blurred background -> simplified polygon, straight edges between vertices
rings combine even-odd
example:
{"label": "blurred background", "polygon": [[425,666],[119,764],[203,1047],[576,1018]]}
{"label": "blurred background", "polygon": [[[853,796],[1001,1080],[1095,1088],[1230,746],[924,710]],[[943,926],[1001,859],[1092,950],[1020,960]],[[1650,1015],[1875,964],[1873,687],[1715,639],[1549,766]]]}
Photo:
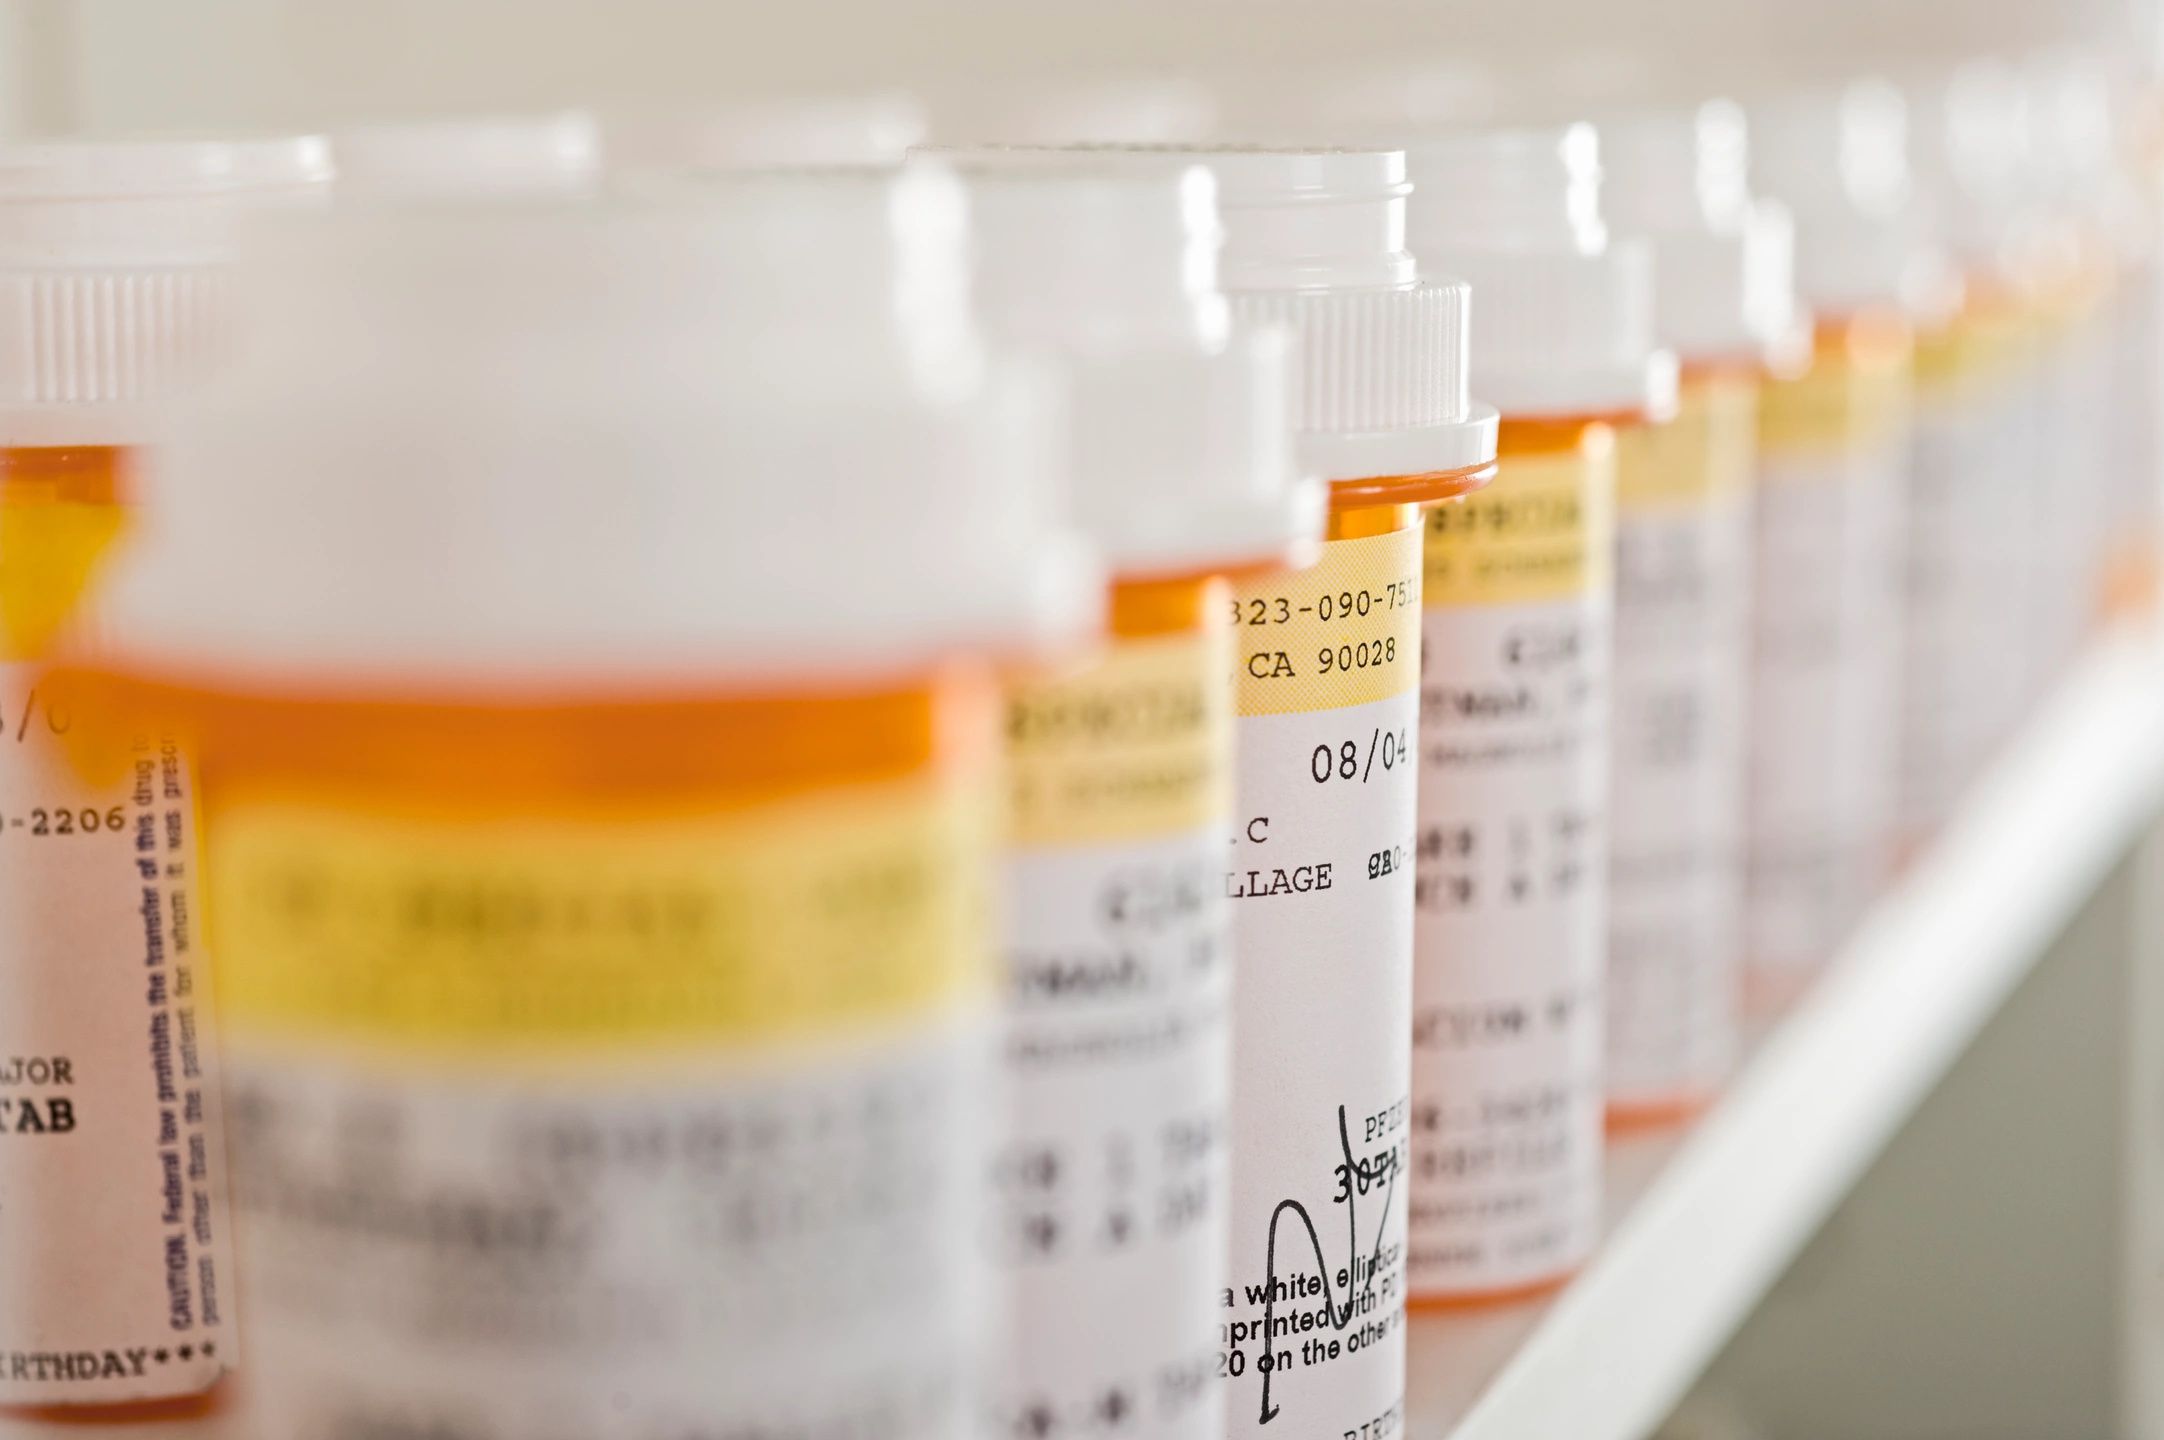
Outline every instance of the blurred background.
{"label": "blurred background", "polygon": [[1881,68],[1953,54],[2107,36],[2147,57],[2159,51],[2156,7],[2105,0],[1851,0],[1805,5],[1765,0],[1328,0],[861,0],[800,0],[784,5],[659,0],[206,0],[6,0],[0,7],[0,124],[13,133],[240,125],[315,125],[394,114],[585,104],[643,105],[877,86],[907,86],[933,101],[985,85],[1304,63],[1355,62],[1416,51],[1532,63],[1580,50],[1647,49],[1708,75],[1866,65]]}

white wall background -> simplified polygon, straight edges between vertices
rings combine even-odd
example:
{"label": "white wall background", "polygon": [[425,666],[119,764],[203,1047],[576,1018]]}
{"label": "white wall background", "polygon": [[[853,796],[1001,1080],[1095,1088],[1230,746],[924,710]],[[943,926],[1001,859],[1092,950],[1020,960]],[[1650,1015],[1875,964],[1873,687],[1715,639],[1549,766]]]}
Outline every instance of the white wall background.
{"label": "white wall background", "polygon": [[577,102],[623,104],[881,85],[940,92],[980,77],[1083,76],[1105,72],[1276,64],[1426,52],[1478,57],[1636,46],[1687,59],[1706,75],[1873,58],[1874,63],[2087,33],[2146,30],[2130,7],[2154,0],[1468,0],[789,0],[776,4],[737,0],[0,0],[0,125],[16,132],[313,124],[391,114],[525,108]]}

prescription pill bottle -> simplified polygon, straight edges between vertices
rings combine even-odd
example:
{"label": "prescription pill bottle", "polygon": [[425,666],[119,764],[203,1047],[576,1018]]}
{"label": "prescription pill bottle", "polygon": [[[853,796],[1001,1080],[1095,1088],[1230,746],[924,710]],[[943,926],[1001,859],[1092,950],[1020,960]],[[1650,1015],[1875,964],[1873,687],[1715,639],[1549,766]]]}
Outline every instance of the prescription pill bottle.
{"label": "prescription pill bottle", "polygon": [[594,118],[581,110],[417,120],[386,120],[344,127],[332,132],[339,199],[408,200],[461,196],[534,197],[578,195],[590,191],[597,182],[601,163],[600,130]]}
{"label": "prescription pill bottle", "polygon": [[1471,384],[1502,413],[1497,479],[1481,493],[1428,512],[1424,550],[1419,828],[1415,851],[1416,943],[1408,1277],[1413,1303],[1464,1304],[1511,1300],[1561,1283],[1597,1242],[1602,1194],[1606,876],[1616,432],[1673,412],[1676,362],[1654,344],[1653,249],[1644,239],[1611,240],[1601,215],[1598,131],[1578,123],[1562,128],[1476,132],[1412,144],[1410,243],[1423,265],[1464,277],[1474,293]]}
{"label": "prescription pill bottle", "polygon": [[[1903,656],[1896,840],[1903,854],[1913,854],[1943,824],[2018,716],[2025,688],[2024,650],[2012,637],[1996,637],[1982,601],[1995,585],[2018,594],[2029,576],[2021,539],[2028,503],[2016,487],[2006,451],[2014,443],[2022,356],[2022,318],[2018,305],[1987,285],[1969,283],[1948,315],[1921,323],[1917,340],[1904,571]],[[2026,624],[2018,612],[2008,622],[2018,633]]]}
{"label": "prescription pill bottle", "polygon": [[[0,147],[0,717],[8,742],[0,747],[0,1433],[27,1437],[95,1430],[180,1437],[215,1434],[238,1336],[217,1061],[197,907],[191,773],[187,754],[151,730],[138,735],[148,773],[86,781],[71,770],[62,747],[71,730],[92,721],[40,678],[59,636],[95,609],[98,580],[132,513],[157,407],[200,379],[221,351],[229,321],[224,270],[241,210],[322,190],[328,163],[320,140],[247,141],[48,142]],[[166,825],[146,848],[141,825],[155,812]]]}
{"label": "prescription pill bottle", "polygon": [[1646,236],[1655,246],[1657,339],[1682,359],[1676,418],[1619,434],[1608,922],[1607,1065],[1611,1124],[1642,1125],[1687,1117],[1714,1097],[1734,1062],[1739,1033],[1746,763],[1753,549],[1751,492],[1759,390],[1769,371],[1794,366],[1803,334],[1793,301],[1791,221],[1779,206],[1751,195],[1745,182],[1744,122],[1733,103],[1711,102],[1689,109],[1621,114],[1603,126],[1604,207],[1617,234]]}
{"label": "prescription pill bottle", "polygon": [[2033,413],[2032,455],[2067,478],[2059,492],[2034,494],[2030,511],[2037,572],[2031,621],[2030,685],[2035,694],[2048,693],[2079,649],[2095,617],[2102,581],[2100,520],[2108,500],[2112,349],[2110,323],[2117,302],[2116,277],[2084,227],[2072,216],[2058,210],[2037,224],[2016,293],[2024,309],[2031,374],[2026,391]]}
{"label": "prescription pill bottle", "polygon": [[1289,352],[1282,332],[1234,333],[1216,278],[1221,232],[1213,175],[1200,165],[1145,174],[1076,155],[975,151],[955,157],[970,183],[983,314],[993,335],[1058,354],[1067,374],[1075,512],[1112,576],[1108,645],[1086,661],[1022,677],[1008,691],[1006,732],[1010,798],[1004,917],[1006,1126],[996,1161],[994,1235],[1006,1282],[1005,1363],[995,1367],[991,1403],[998,1432],[1025,1436],[1102,1429],[1189,1440],[1220,1440],[1226,1393],[1215,1372],[1226,1259],[1226,1189],[1234,966],[1223,874],[1233,772],[1230,581],[1312,560],[1323,524],[1324,489],[1296,471],[1289,420]]}
{"label": "prescription pill bottle", "polygon": [[1907,79],[1909,154],[1927,242],[1945,253],[1956,276],[1943,301],[1917,313],[1914,406],[1905,509],[1901,726],[1897,767],[1897,844],[1906,855],[1928,842],[2025,712],[2033,690],[2030,667],[2038,585],[2035,344],[2031,305],[2017,266],[2028,203],[2014,163],[2018,150],[2003,69],[1982,62]]}
{"label": "prescription pill bottle", "polygon": [[1239,323],[1286,326],[1298,339],[1294,411],[1301,467],[1331,482],[1325,545],[1313,569],[1245,580],[1234,587],[1235,800],[1225,887],[1233,907],[1234,1037],[1230,1270],[1222,1298],[1219,1362],[1231,1435],[1386,1433],[1403,1426],[1406,1202],[1410,1107],[1410,1029],[1422,507],[1476,491],[1494,472],[1496,415],[1467,397],[1465,284],[1421,275],[1405,245],[1406,159],[1395,149],[1164,148],[1123,151],[1141,165],[1204,163],[1217,177],[1225,234],[1220,277]]}
{"label": "prescription pill bottle", "polygon": [[2152,81],[2140,82],[2131,70],[2122,70],[2113,88],[2114,160],[2122,206],[2123,299],[2116,310],[2112,438],[2114,483],[2106,514],[2105,607],[2109,614],[2152,615],[2164,586],[2164,432],[2164,421],[2151,401],[2164,387],[2164,218],[2164,102]]}
{"label": "prescription pill bottle", "polygon": [[1759,433],[1745,940],[1753,998],[1763,1009],[1793,998],[1847,937],[1892,866],[1898,704],[1900,515],[1912,342],[1905,317],[1893,308],[1820,321],[1808,372],[1771,381],[1762,394]]}
{"label": "prescription pill bottle", "polygon": [[1793,999],[1848,936],[1891,869],[1895,850],[1901,705],[1903,505],[1909,456],[1912,317],[1930,254],[1918,241],[1905,161],[1905,106],[1898,89],[1881,81],[1768,95],[1752,111],[1753,184],[1796,217],[1796,287],[1817,320],[1809,367],[1765,386],[1760,412],[1746,943],[1750,999],[1763,1010]]}
{"label": "prescription pill bottle", "polygon": [[[2127,426],[2118,366],[2129,361],[2124,336],[2147,323],[2138,284],[2145,242],[2139,199],[2121,164],[2109,68],[2101,56],[2074,46],[2057,46],[2030,55],[2021,65],[2022,101],[2030,132],[2026,170],[2031,192],[2045,207],[2050,282],[2046,299],[2054,342],[2046,379],[2051,428],[2044,443],[2056,466],[2072,482],[2064,504],[2053,509],[2064,591],[2054,596],[2050,620],[2057,630],[2049,646],[2061,664],[2082,645],[2111,600],[2116,567],[2139,552],[2141,500],[2127,479],[2141,464],[2122,442]],[[2135,392],[2139,409],[2154,410],[2153,392]]]}
{"label": "prescription pill bottle", "polygon": [[979,1240],[992,973],[987,921],[998,695],[984,660],[1072,642],[1096,614],[1103,580],[1059,523],[1043,387],[976,346],[963,301],[963,201],[950,176],[771,177],[710,201],[351,208],[264,239],[249,269],[246,352],[159,465],[155,511],[114,581],[109,646],[84,654],[81,691],[184,721],[200,749],[211,943],[219,947],[250,1364],[241,1401],[244,1434],[298,1439],[363,1434],[647,1437],[660,1433],[954,1436],[970,1429],[985,1285]]}

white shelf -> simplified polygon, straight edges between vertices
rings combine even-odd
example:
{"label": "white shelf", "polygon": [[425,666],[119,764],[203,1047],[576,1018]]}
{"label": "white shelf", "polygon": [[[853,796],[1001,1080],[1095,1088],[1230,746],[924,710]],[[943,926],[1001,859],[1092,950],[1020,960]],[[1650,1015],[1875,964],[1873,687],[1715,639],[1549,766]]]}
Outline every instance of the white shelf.
{"label": "white shelf", "polygon": [[1557,1297],[1537,1306],[1413,1319],[1407,1429],[1412,1440],[1636,1440],[1657,1425],[1862,1172],[2164,805],[2164,657],[2150,631],[2131,625],[2103,636],[1981,783],[1948,832],[1880,903],[1815,989],[1764,1037],[1724,1100],[1686,1134],[1617,1146],[1610,1157],[1609,1233],[1593,1264]]}

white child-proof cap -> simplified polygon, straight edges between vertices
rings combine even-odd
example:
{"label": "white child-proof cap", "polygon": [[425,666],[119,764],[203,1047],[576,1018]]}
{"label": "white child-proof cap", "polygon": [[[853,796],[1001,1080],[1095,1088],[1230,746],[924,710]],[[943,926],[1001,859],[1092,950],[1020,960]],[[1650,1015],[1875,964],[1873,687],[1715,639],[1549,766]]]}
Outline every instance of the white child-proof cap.
{"label": "white child-proof cap", "polygon": [[1301,469],[1335,482],[1418,476],[1484,467],[1495,459],[1498,418],[1494,407],[1470,400],[1467,387],[1467,285],[1453,278],[1422,278],[1406,242],[1406,203],[1410,191],[1404,153],[1396,149],[1138,146],[1105,148],[1101,153],[1141,167],[1206,166],[1216,178],[1225,234],[1219,278],[1239,324],[1284,326],[1296,337],[1294,424]]}
{"label": "white child-proof cap", "polygon": [[911,173],[761,176],[683,197],[347,208],[266,231],[245,272],[246,345],[162,455],[161,500],[113,581],[107,630],[138,666],[297,689],[504,696],[795,683],[826,685],[909,675],[956,653],[1027,652],[1076,637],[1097,622],[1104,578],[1064,520],[1056,398],[1040,369],[991,362],[976,340],[966,299],[966,204],[951,175]]}
{"label": "white child-proof cap", "polygon": [[1423,264],[1464,278],[1472,286],[1471,383],[1505,418],[1556,418],[1635,414],[1663,418],[1676,404],[1677,362],[1655,339],[1653,249],[1646,239],[1610,237],[1601,212],[1599,137],[1593,125],[1580,123],[1562,127],[1461,133],[1421,140],[1406,149],[1413,188],[1408,219],[1408,242]]}
{"label": "white child-proof cap", "polygon": [[2073,46],[2043,51],[2029,59],[2022,70],[2026,109],[2031,119],[2030,173],[2035,191],[2061,222],[2077,229],[2076,243],[2111,263],[2140,262],[2149,240],[2141,216],[2141,201],[2121,160],[2112,72],[2100,57]]}
{"label": "white child-proof cap", "polygon": [[1808,326],[1795,301],[1792,220],[1784,207],[1750,193],[1746,120],[1740,107],[1721,99],[1684,107],[1648,109],[1617,116],[1601,125],[1604,172],[1603,202],[1609,222],[1618,234],[1647,236],[1655,246],[1657,327],[1661,342],[1673,348],[1685,363],[1740,362],[1789,366],[1803,359],[1808,341]]}
{"label": "white child-proof cap", "polygon": [[284,206],[311,208],[327,203],[335,176],[335,157],[328,137],[317,134],[268,133],[264,134],[218,136],[213,141],[228,152],[232,193],[241,201],[244,212],[252,213]]}
{"label": "white child-proof cap", "polygon": [[151,436],[157,403],[202,378],[227,339],[226,268],[233,256],[236,224],[243,213],[322,195],[330,173],[327,145],[318,137],[288,136],[229,141],[186,139],[73,140],[0,145],[0,447],[139,444]]}
{"label": "white child-proof cap", "polygon": [[335,130],[332,137],[341,195],[406,199],[457,196],[535,196],[581,194],[593,188],[600,168],[600,143],[597,123],[585,112],[570,110],[532,115],[502,115],[378,122]]}
{"label": "white child-proof cap", "polygon": [[866,92],[744,100],[721,106],[658,108],[612,112],[605,118],[603,134],[607,168],[617,173],[657,170],[826,165],[842,166],[896,163],[926,136],[928,120],[923,105],[911,95],[899,92]]}
{"label": "white child-proof cap", "polygon": [[1200,165],[1159,173],[1124,172],[1029,151],[930,151],[959,167],[969,182],[976,230],[978,291],[986,326],[999,339],[1060,354],[1069,380],[1072,488],[1077,515],[1112,572],[1126,578],[1220,571],[1291,558],[1319,539],[1326,499],[1322,485],[1299,475],[1292,451],[1288,336],[1270,328],[1235,333],[1217,279],[1221,231],[1214,178]]}
{"label": "white child-proof cap", "polygon": [[1942,252],[1927,239],[1909,168],[1908,106],[1898,87],[1877,78],[1795,89],[1756,100],[1750,108],[1752,186],[1788,207],[1796,222],[1796,283],[1805,306],[1834,316],[1894,308],[1923,320],[1941,320],[1958,300],[1958,285]]}
{"label": "white child-proof cap", "polygon": [[1908,82],[1912,161],[1918,189],[1932,232],[1967,273],[2001,285],[2025,286],[2034,257],[2038,212],[2024,173],[2031,139],[2018,77],[2011,67],[1992,59],[1965,62]]}

